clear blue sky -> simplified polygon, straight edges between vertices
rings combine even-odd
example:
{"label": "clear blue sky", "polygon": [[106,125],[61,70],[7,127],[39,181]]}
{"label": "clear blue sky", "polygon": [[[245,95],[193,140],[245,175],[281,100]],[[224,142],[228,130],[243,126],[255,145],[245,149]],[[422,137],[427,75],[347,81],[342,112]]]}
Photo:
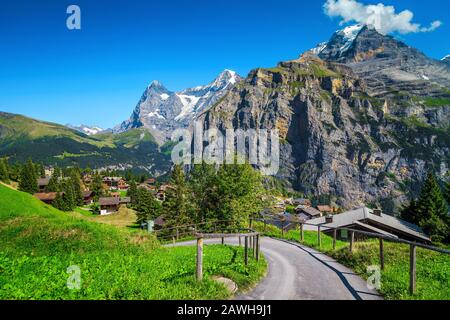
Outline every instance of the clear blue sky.
{"label": "clear blue sky", "polygon": [[[40,119],[62,123],[85,123],[111,127],[129,117],[146,86],[154,79],[158,79],[172,91],[207,83],[226,67],[246,76],[252,68],[273,66],[280,61],[294,58],[317,43],[328,39],[339,26],[339,18],[329,18],[322,9],[325,0],[190,0],[141,1],[133,0],[38,0],[1,0],[0,5],[0,110],[23,114]],[[431,57],[440,58],[450,53],[450,22],[447,18],[450,11],[450,2],[439,0],[380,0],[385,4],[394,5],[397,11],[408,9],[415,13],[414,21],[427,27],[433,20],[441,20],[444,24],[434,32],[402,35],[401,39],[423,51]],[[79,5],[82,12],[82,30],[71,31],[66,28],[66,8],[71,4]],[[365,4],[378,3],[378,1],[358,0]]]}

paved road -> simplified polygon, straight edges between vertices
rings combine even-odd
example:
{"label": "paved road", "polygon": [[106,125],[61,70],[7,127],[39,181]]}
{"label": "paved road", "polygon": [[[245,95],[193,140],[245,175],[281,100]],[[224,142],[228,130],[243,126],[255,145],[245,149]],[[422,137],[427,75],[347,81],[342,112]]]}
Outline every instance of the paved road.
{"label": "paved road", "polygon": [[[261,250],[268,262],[268,274],[254,289],[247,293],[241,294],[234,298],[238,300],[375,300],[383,299],[376,291],[368,289],[365,281],[349,269],[341,265],[331,258],[317,251],[299,244],[268,238],[261,238]],[[238,239],[227,238],[226,244],[238,245]],[[220,243],[216,240],[205,240],[205,244]],[[176,244],[177,245],[195,245],[193,241]]]}

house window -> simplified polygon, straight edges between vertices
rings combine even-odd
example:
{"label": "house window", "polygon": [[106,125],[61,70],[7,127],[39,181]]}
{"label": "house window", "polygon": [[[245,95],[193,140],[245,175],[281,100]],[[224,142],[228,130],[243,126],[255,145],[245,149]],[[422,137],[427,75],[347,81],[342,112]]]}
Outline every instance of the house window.
{"label": "house window", "polygon": [[341,238],[344,239],[348,239],[348,231],[346,230],[340,230]]}

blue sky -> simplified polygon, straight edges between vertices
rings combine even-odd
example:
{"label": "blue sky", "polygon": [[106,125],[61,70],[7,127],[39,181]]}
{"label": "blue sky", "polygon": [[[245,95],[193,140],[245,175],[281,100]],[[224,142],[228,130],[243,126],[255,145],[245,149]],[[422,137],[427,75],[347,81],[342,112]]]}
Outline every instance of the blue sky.
{"label": "blue sky", "polygon": [[[146,86],[154,79],[160,80],[171,91],[208,83],[223,69],[232,69],[245,76],[253,68],[274,66],[277,62],[294,58],[321,41],[328,40],[334,31],[339,28],[340,17],[328,17],[323,10],[324,0],[204,0],[167,0],[163,1],[111,0],[1,0],[0,5],[0,110],[22,114],[36,118],[61,123],[83,123],[111,127],[129,117]],[[450,54],[450,22],[447,18],[450,11],[450,2],[439,0],[381,0],[386,5],[394,5],[397,12],[407,9],[414,13],[413,21],[425,27],[437,19],[443,24],[432,32],[397,34],[399,38],[436,59]],[[71,3],[81,7],[81,30],[70,31],[66,27],[66,9]],[[380,1],[358,0],[364,5],[375,4]]]}

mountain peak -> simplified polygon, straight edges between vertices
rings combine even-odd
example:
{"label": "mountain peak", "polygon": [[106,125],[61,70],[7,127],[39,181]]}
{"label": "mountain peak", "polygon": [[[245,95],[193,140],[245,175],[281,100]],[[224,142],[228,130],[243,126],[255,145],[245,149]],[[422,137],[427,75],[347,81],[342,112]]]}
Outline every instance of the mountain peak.
{"label": "mountain peak", "polygon": [[241,80],[240,76],[234,71],[229,69],[225,69],[225,70],[221,72],[211,85],[218,87],[222,87],[223,85],[234,84]]}
{"label": "mountain peak", "polygon": [[87,135],[94,135],[100,133],[104,131],[101,127],[93,125],[87,125],[81,124],[77,126],[77,125],[66,124],[66,127],[78,131]]}
{"label": "mountain peak", "polygon": [[148,89],[152,88],[156,89],[157,88],[161,88],[165,89],[164,85],[160,82],[158,80],[154,80],[148,85]]}

